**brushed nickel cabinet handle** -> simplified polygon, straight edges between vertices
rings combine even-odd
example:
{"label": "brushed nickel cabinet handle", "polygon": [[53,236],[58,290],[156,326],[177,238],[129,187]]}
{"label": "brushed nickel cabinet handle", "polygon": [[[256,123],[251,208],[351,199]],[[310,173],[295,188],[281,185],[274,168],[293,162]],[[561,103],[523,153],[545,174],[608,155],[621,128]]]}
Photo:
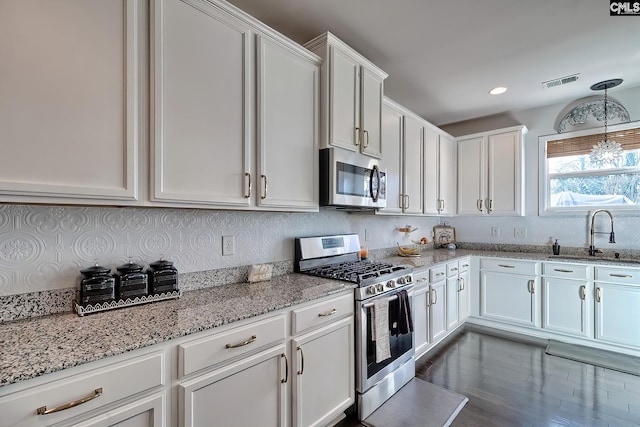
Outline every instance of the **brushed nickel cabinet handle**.
{"label": "brushed nickel cabinet handle", "polygon": [[602,300],[602,291],[600,287],[596,288],[596,300],[597,302],[601,302]]}
{"label": "brushed nickel cabinet handle", "polygon": [[488,211],[491,212],[493,211],[493,200],[491,199],[489,199],[488,207]]}
{"label": "brushed nickel cabinet handle", "polygon": [[363,144],[364,148],[367,148],[369,144],[369,137],[368,130],[364,130],[363,133],[365,137],[364,140]]}
{"label": "brushed nickel cabinet handle", "polygon": [[463,264],[462,267],[464,268],[468,268],[469,266],[469,264]]}
{"label": "brushed nickel cabinet handle", "polygon": [[324,317],[333,315],[337,313],[337,309],[333,308],[331,311],[323,313],[319,313],[318,316],[320,317]]}
{"label": "brushed nickel cabinet handle", "polygon": [[355,128],[356,134],[355,142],[355,146],[359,146],[360,144],[360,128],[358,127]]}
{"label": "brushed nickel cabinet handle", "polygon": [[533,280],[529,280],[528,283],[529,292],[533,294],[535,293],[535,281]]}
{"label": "brushed nickel cabinet handle", "polygon": [[406,204],[405,208],[408,209],[409,209],[410,205],[410,197],[409,195],[405,195],[406,199]]}
{"label": "brushed nickel cabinet handle", "polygon": [[458,268],[451,268],[452,273],[453,272],[458,271]]}
{"label": "brushed nickel cabinet handle", "polygon": [[249,173],[245,173],[245,177],[247,178],[248,182],[247,188],[248,190],[243,197],[248,198],[251,196],[252,183],[251,178],[251,174]]}
{"label": "brushed nickel cabinet handle", "polygon": [[250,338],[242,342],[234,344],[226,344],[225,348],[226,347],[228,349],[236,348],[248,345],[249,344],[254,342],[257,338],[257,337],[258,336],[254,335]]}
{"label": "brushed nickel cabinet handle", "polygon": [[75,407],[90,401],[102,395],[104,389],[100,388],[96,388],[92,394],[83,398],[49,409],[45,406],[39,407],[36,411],[38,415],[45,415],[58,412]]}
{"label": "brushed nickel cabinet handle", "polygon": [[586,286],[582,285],[581,287],[580,285],[580,296],[582,300],[585,300],[586,298]]}
{"label": "brushed nickel cabinet handle", "polygon": [[433,299],[431,305],[433,305],[437,304],[437,290],[435,289],[432,290],[433,295]]}
{"label": "brushed nickel cabinet handle", "polygon": [[557,272],[567,273],[571,273],[575,272],[573,270],[561,269],[555,269],[553,270]]}
{"label": "brushed nickel cabinet handle", "polygon": [[483,207],[482,209],[483,202],[482,199],[478,199],[477,202],[477,209],[481,212],[483,211]]}
{"label": "brushed nickel cabinet handle", "polygon": [[299,351],[301,355],[301,367],[299,371],[297,373],[298,375],[302,375],[304,371],[304,354],[302,349],[299,345],[297,348],[297,351]]}
{"label": "brushed nickel cabinet handle", "polygon": [[266,175],[261,175],[261,177],[264,183],[264,188],[263,186],[264,191],[262,196],[261,197],[263,200],[267,198],[268,184]]}
{"label": "brushed nickel cabinet handle", "polygon": [[497,266],[501,267],[506,268],[515,268],[515,266],[511,265],[500,264]]}
{"label": "brushed nickel cabinet handle", "polygon": [[445,274],[442,272],[438,273],[436,273],[435,276],[438,277],[442,276]]}
{"label": "brushed nickel cabinet handle", "polygon": [[283,379],[281,379],[281,383],[287,383],[288,381],[288,360],[285,354],[283,352],[281,355],[281,358],[284,358],[285,362],[285,378]]}
{"label": "brushed nickel cabinet handle", "polygon": [[459,291],[463,291],[465,289],[465,285],[464,278],[463,279],[462,277],[458,279],[460,284],[459,289]]}
{"label": "brushed nickel cabinet handle", "polygon": [[613,273],[609,275],[612,277],[621,278],[630,278],[634,277],[632,275],[628,275],[622,274]]}

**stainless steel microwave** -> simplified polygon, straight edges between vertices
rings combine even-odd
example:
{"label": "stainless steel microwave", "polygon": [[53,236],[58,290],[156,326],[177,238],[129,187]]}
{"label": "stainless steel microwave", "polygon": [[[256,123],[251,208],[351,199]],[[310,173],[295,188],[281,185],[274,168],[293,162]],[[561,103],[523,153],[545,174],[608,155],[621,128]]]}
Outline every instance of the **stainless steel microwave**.
{"label": "stainless steel microwave", "polygon": [[320,149],[320,206],[332,206],[340,208],[373,209],[386,207],[386,171],[380,164],[379,160],[359,153],[337,148]]}

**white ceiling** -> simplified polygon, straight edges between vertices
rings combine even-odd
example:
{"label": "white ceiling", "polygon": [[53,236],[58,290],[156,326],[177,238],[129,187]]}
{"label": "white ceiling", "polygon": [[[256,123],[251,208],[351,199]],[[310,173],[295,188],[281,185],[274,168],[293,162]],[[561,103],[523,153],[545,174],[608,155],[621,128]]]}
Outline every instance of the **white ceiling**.
{"label": "white ceiling", "polygon": [[[437,125],[558,103],[595,95],[589,88],[593,83],[613,78],[625,79],[622,85],[608,92],[615,99],[615,91],[640,85],[640,16],[610,16],[606,0],[287,0],[229,0],[235,5],[297,42],[303,43],[326,31],[330,31],[388,73],[385,88],[386,95]],[[543,89],[540,83],[580,72],[580,81],[551,89]],[[508,93],[492,97],[487,91],[496,86],[508,86]]]}

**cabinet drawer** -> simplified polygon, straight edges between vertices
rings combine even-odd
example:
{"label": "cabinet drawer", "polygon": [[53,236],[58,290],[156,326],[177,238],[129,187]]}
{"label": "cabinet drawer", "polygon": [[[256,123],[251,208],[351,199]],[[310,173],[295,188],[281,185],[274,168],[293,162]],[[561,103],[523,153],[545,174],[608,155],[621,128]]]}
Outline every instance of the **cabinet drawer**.
{"label": "cabinet drawer", "polygon": [[537,275],[538,270],[537,263],[533,262],[520,261],[507,259],[493,258],[483,258],[481,261],[481,270],[526,275]]}
{"label": "cabinet drawer", "polygon": [[459,265],[458,261],[454,262],[451,262],[446,264],[446,271],[447,277],[451,277],[457,275],[459,272]]}
{"label": "cabinet drawer", "polygon": [[[101,368],[92,370],[27,390],[6,396],[0,400],[0,426],[42,426],[54,424],[110,404],[138,393],[163,385],[165,358],[163,352],[138,357]],[[37,411],[48,411],[73,402],[77,404],[57,412],[38,415]]]}
{"label": "cabinet drawer", "polygon": [[203,338],[178,345],[179,365],[183,377],[190,374],[243,354],[248,353],[285,338],[285,316],[281,315],[265,320],[256,322]]}
{"label": "cabinet drawer", "polygon": [[354,311],[354,297],[351,293],[340,297],[318,303],[299,309],[293,310],[292,317],[292,333],[296,334],[309,328],[316,327],[333,321],[338,318],[341,318],[345,316],[352,315]]}
{"label": "cabinet drawer", "polygon": [[578,279],[586,279],[590,278],[590,271],[591,267],[587,265],[579,264],[555,263],[546,263],[542,263],[543,275],[553,277],[560,277]]}
{"label": "cabinet drawer", "polygon": [[428,285],[430,280],[430,269],[426,268],[422,268],[413,271],[414,282],[416,290]]}
{"label": "cabinet drawer", "polygon": [[435,267],[430,268],[430,272],[429,277],[430,282],[436,282],[441,280],[445,278],[446,276],[447,266],[443,264],[444,265],[433,266]]}
{"label": "cabinet drawer", "polygon": [[615,283],[634,284],[640,285],[640,269],[630,269],[622,267],[595,267],[595,280],[599,281]]}
{"label": "cabinet drawer", "polygon": [[459,272],[461,273],[469,270],[470,266],[470,259],[468,258],[464,259],[459,261]]}

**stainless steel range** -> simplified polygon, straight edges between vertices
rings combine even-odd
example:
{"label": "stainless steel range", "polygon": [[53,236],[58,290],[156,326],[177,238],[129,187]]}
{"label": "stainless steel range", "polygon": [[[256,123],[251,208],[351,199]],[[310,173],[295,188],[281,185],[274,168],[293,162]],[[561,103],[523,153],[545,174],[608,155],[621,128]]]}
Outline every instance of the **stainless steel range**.
{"label": "stainless steel range", "polygon": [[[414,345],[413,329],[411,316],[413,293],[413,280],[412,271],[410,267],[360,260],[360,242],[357,234],[338,235],[300,238],[295,239],[295,270],[300,273],[347,281],[357,284],[355,291],[355,302],[356,324],[355,328],[357,409],[359,419],[363,420],[415,376]],[[380,313],[384,314],[383,322],[380,322]],[[384,330],[380,331],[380,325],[384,326]],[[376,310],[378,310],[378,317],[376,322]]]}

